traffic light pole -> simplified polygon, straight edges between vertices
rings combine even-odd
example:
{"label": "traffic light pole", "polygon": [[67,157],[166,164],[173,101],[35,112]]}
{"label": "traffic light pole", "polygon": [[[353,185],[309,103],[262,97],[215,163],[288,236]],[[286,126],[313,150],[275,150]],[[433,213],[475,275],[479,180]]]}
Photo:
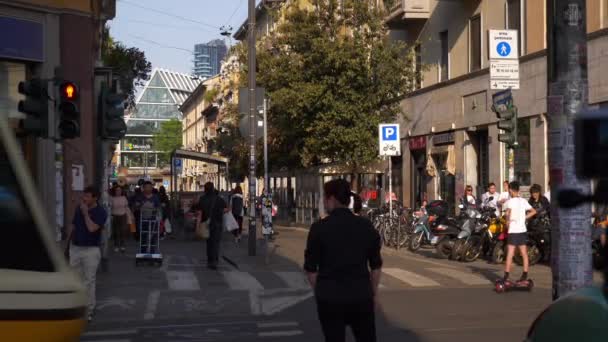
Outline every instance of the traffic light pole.
{"label": "traffic light pole", "polygon": [[248,0],[248,62],[249,90],[249,113],[250,135],[250,151],[249,174],[249,217],[248,256],[256,256],[257,233],[256,218],[256,134],[256,50],[255,11],[255,0]]}
{"label": "traffic light pole", "polygon": [[[575,173],[573,127],[573,121],[588,105],[587,62],[586,0],[548,0],[547,5],[547,29],[548,63],[547,84],[548,142],[549,162],[552,198],[557,198],[560,187],[574,189],[586,194],[591,193],[590,182],[578,179]],[[552,205],[552,247],[553,299],[556,299],[576,289],[592,285],[591,236],[590,224],[591,210],[590,204],[584,204],[571,209],[560,208],[554,199]]]}

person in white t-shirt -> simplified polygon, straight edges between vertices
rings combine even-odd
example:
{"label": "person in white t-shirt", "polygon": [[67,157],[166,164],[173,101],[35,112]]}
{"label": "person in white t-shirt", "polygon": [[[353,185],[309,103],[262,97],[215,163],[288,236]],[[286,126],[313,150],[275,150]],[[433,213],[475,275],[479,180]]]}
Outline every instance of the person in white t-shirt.
{"label": "person in white t-shirt", "polygon": [[523,258],[523,273],[520,280],[526,280],[528,275],[529,265],[527,250],[527,235],[526,220],[531,218],[536,214],[536,210],[530,205],[528,201],[519,196],[519,190],[520,184],[516,181],[509,183],[509,187],[511,198],[502,206],[506,213],[506,219],[508,231],[507,254],[504,279],[508,281],[516,246]]}
{"label": "person in white t-shirt", "polygon": [[[500,211],[498,208],[499,195],[496,191],[496,186],[494,183],[490,183],[488,187],[488,191],[482,195],[482,207],[487,207],[492,208],[496,210],[496,216],[500,218]],[[489,199],[492,198],[491,200]]]}
{"label": "person in white t-shirt", "polygon": [[503,184],[503,189],[504,191],[500,193],[499,198],[497,203],[501,210],[501,212],[505,212],[504,205],[510,198],[511,197],[509,191],[509,183],[506,179]]}

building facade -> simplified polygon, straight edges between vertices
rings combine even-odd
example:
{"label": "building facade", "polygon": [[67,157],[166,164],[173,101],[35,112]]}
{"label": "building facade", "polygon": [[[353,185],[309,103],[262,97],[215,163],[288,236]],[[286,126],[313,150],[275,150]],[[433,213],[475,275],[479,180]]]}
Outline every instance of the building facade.
{"label": "building facade", "polygon": [[[546,0],[533,1],[515,0],[477,0],[455,1],[427,0],[423,1],[398,1],[392,8],[391,14],[387,19],[393,37],[415,45],[418,54],[415,62],[420,66],[420,87],[401,103],[408,119],[402,123],[402,195],[406,206],[419,206],[422,200],[444,199],[453,204],[462,196],[466,185],[471,185],[479,197],[492,181],[500,189],[504,180],[519,180],[525,189],[536,182],[545,189],[548,184],[547,130],[546,113],[547,75],[546,44]],[[492,95],[497,91],[490,89],[488,47],[488,32],[492,29],[517,29],[519,38],[520,90],[513,90],[515,105],[519,108],[518,137],[519,147],[511,152],[498,140],[497,117],[491,110]],[[601,77],[601,68],[608,65],[607,55],[600,53],[608,48],[608,1],[587,0],[587,11],[589,78],[589,105],[601,106],[608,101],[608,82]]]}
{"label": "building facade", "polygon": [[161,124],[174,119],[182,121],[182,115],[178,108],[200,83],[200,78],[163,69],[154,69],[149,80],[136,99],[135,110],[127,116],[127,133],[120,145],[120,166],[127,168],[128,172],[127,182],[135,183],[142,178],[150,179],[157,183],[170,184],[170,166],[168,160],[162,157],[162,151],[155,151],[153,141],[154,134],[161,128]]}
{"label": "building facade", "polygon": [[[19,133],[19,121],[24,115],[17,110],[17,103],[24,98],[17,90],[18,83],[35,77],[52,78],[56,67],[62,66],[64,79],[70,80],[78,85],[80,92],[79,109],[82,114],[80,120],[80,137],[56,143],[49,139],[40,139],[29,136],[19,136],[23,155],[28,164],[46,213],[58,238],[62,229],[68,224],[80,200],[82,188],[78,184],[95,184],[100,172],[96,166],[98,156],[97,143],[97,108],[96,103],[98,92],[95,82],[95,68],[100,66],[101,29],[104,23],[115,16],[115,0],[79,1],[41,0],[1,0],[0,5],[0,31],[4,37],[0,41],[0,115],[9,120],[9,124]],[[55,109],[49,111],[49,120],[56,122]],[[75,177],[80,181],[75,183]]]}
{"label": "building facade", "polygon": [[220,39],[216,39],[204,44],[196,44],[194,47],[194,60],[193,75],[206,79],[214,76],[220,73],[221,63],[227,53],[227,47],[224,41]]}

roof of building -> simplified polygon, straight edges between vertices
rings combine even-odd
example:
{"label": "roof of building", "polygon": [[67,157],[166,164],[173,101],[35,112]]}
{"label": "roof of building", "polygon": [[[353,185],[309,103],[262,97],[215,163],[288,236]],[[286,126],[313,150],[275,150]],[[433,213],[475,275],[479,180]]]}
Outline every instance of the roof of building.
{"label": "roof of building", "polygon": [[[145,86],[147,88],[153,78],[157,74],[159,75],[163,82],[170,91],[173,98],[176,104],[181,105],[203,80],[195,76],[160,68],[156,68],[152,71],[150,79]],[[141,91],[136,102],[139,102],[144,91]]]}

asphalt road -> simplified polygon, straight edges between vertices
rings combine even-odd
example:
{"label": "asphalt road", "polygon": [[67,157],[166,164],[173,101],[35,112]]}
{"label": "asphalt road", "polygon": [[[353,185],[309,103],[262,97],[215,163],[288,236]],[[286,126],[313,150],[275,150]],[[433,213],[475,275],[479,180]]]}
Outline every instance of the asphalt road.
{"label": "asphalt road", "polygon": [[[217,272],[204,268],[204,243],[180,239],[163,241],[161,246],[165,261],[161,267],[135,265],[133,253],[122,255],[110,251],[110,271],[98,275],[98,304],[95,318],[82,337],[82,341],[126,342],[183,341],[323,341],[311,292],[301,271],[306,231],[301,229],[282,228],[276,241],[267,248],[259,241],[257,257],[248,257],[245,240],[239,247],[227,238],[223,244],[222,255],[226,257]],[[533,291],[496,294],[493,290],[493,281],[502,274],[501,266],[479,261],[468,264],[436,259],[431,250],[413,254],[407,251],[385,250],[380,307],[376,317],[379,341],[522,341],[531,322],[550,302],[551,277],[549,267],[542,265],[532,267],[530,275],[537,284]],[[518,278],[520,269],[511,273]],[[269,259],[263,256],[269,250]]]}

